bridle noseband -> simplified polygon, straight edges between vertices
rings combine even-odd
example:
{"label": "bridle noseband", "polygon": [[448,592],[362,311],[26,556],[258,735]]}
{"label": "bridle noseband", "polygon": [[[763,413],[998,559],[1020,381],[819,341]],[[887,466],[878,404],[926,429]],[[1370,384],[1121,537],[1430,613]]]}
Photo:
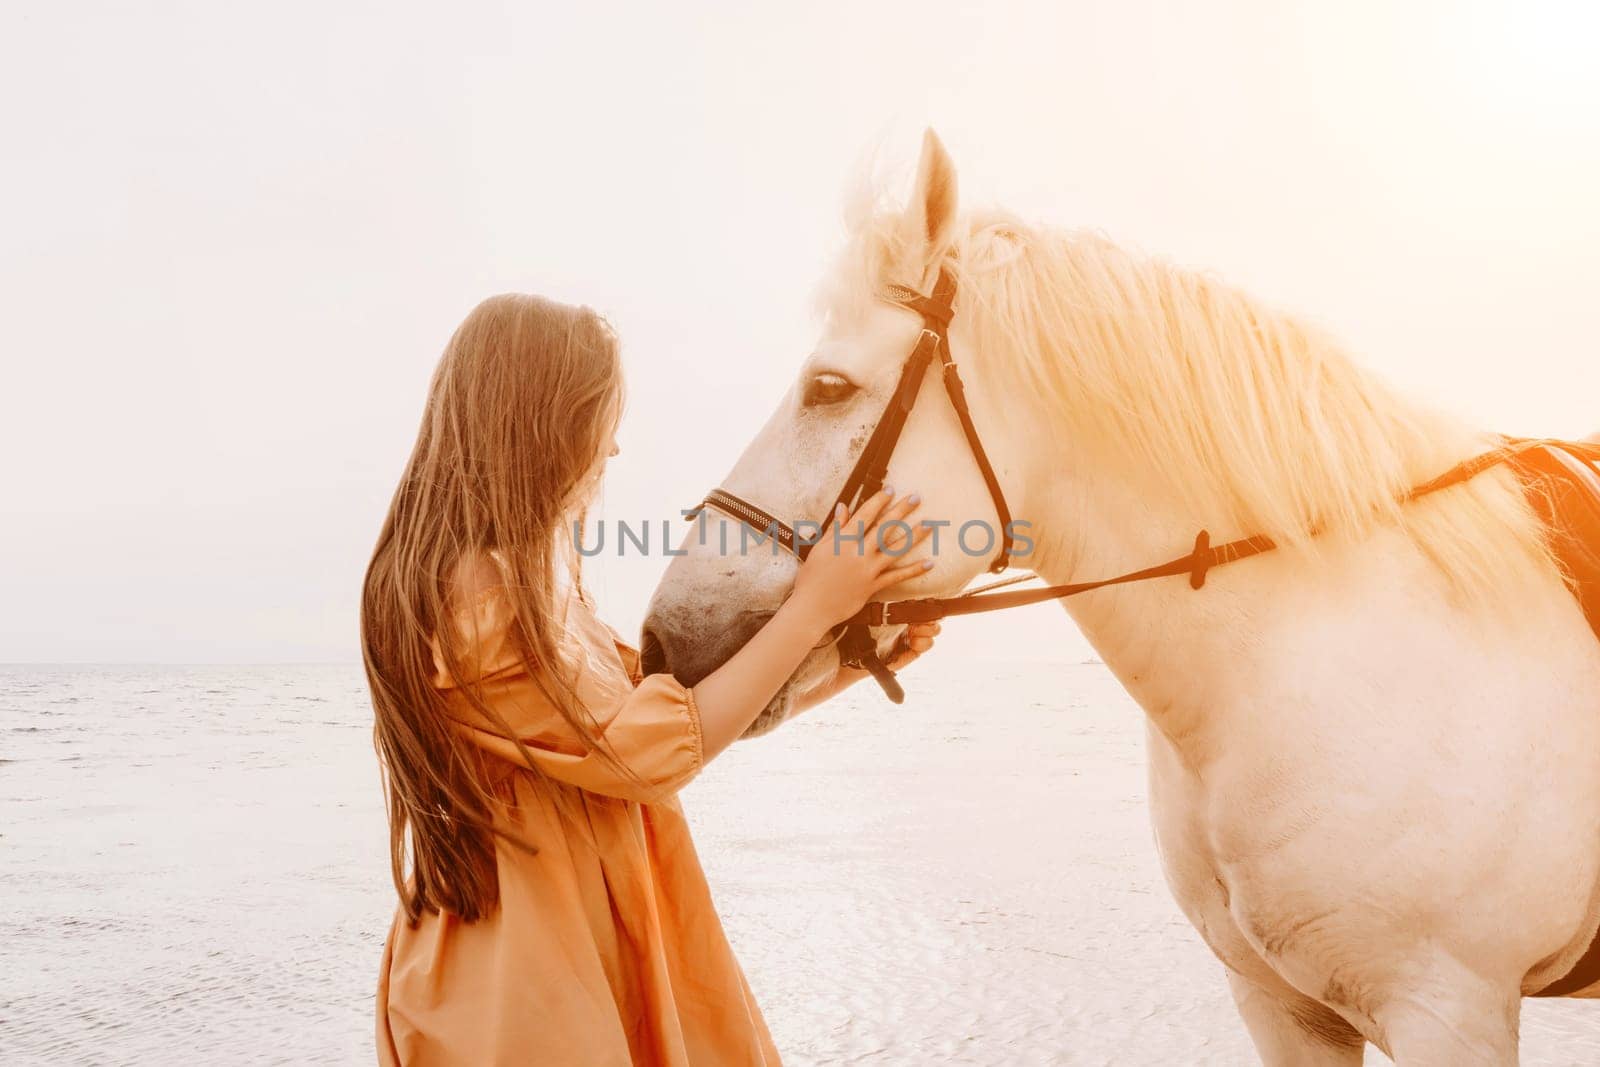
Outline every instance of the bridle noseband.
{"label": "bridle noseband", "polygon": [[[1186,575],[1193,590],[1203,588],[1208,570],[1275,550],[1279,546],[1264,534],[1212,545],[1208,531],[1200,530],[1190,552],[1162,563],[1104,579],[1005,592],[991,591],[1028,576],[998,581],[957,595],[890,602],[872,602],[834,631],[842,666],[868,670],[895,704],[903,701],[904,691],[877,653],[870,628],[934,621],[954,615],[975,614],[1061,599],[1117,585]],[[1002,572],[1010,562],[1012,516],[971,417],[960,375],[948,347],[948,330],[954,314],[955,281],[947,269],[942,267],[931,296],[900,285],[886,287],[883,299],[919,313],[925,327],[904,365],[893,395],[829,512],[830,517],[841,503],[853,513],[861,501],[879,491],[926,372],[936,354],[942,363],[944,385],[1000,520],[999,551],[988,569]],[[1600,463],[1600,446],[1560,440],[1504,437],[1500,447],[1465,460],[1436,477],[1411,488],[1398,499],[1405,503],[1466,482],[1503,463],[1514,464],[1536,448],[1554,449],[1589,463]],[[711,507],[771,537],[803,562],[812,543],[796,535],[795,529],[756,505],[720,488],[713,490],[690,515]]]}
{"label": "bridle noseband", "polygon": [[[918,313],[923,321],[923,330],[902,369],[894,392],[828,513],[830,518],[842,504],[853,514],[862,501],[879,492],[927,371],[936,355],[942,366],[942,381],[999,518],[998,551],[988,570],[1002,572],[1010,562],[1011,513],[994,470],[974,424],[957,365],[949,350],[948,333],[955,309],[956,281],[948,269],[942,267],[930,296],[900,285],[887,286],[881,294],[884,300]],[[770,535],[803,562],[814,542],[797,536],[792,527],[760,507],[720,487],[709,493],[696,510],[712,508]],[[842,665],[870,671],[893,702],[903,701],[903,690],[878,654],[865,615],[845,622],[836,636]]]}

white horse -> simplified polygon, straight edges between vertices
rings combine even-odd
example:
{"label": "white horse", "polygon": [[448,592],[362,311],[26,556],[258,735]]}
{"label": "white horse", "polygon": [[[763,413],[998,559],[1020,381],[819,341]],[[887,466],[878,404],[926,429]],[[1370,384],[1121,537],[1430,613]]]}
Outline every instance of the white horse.
{"label": "white horse", "polygon": [[[959,281],[951,348],[964,369],[974,417],[1016,516],[1030,522],[1034,551],[1020,562],[1053,583],[1113,575],[1182,554],[1203,527],[1214,541],[1265,533],[1284,548],[1213,571],[1200,591],[1179,577],[1108,589],[1065,602],[1073,618],[1147,714],[1151,810],[1161,857],[1178,904],[1220,960],[1261,1058],[1269,1064],[1357,1065],[1369,1040],[1402,1065],[1516,1062],[1520,999],[1568,973],[1600,926],[1600,647],[1562,581],[1514,477],[1502,468],[1413,504],[1396,503],[1404,490],[1491,446],[1490,437],[1401,398],[1355,367],[1332,341],[1210,277],[1126,252],[1095,234],[1034,227],[997,213],[958,217],[954,165],[930,131],[908,208],[857,211],[849,247],[823,289],[824,335],[779,407],[723,484],[785,520],[822,515],[878,416],[921,326],[915,315],[878,298],[890,282],[927,289],[943,264]],[[729,558],[714,536],[689,540],[659,586],[645,627],[656,661],[692,683],[732,653],[788,593],[796,563],[763,550]],[[926,517],[997,519],[935,369],[928,374],[890,468],[889,484],[922,492]],[[988,559],[945,547],[930,575],[894,592],[900,597],[952,594],[977,575]],[[828,684],[839,667],[835,651],[817,650],[752,730],[781,723],[797,694]]]}

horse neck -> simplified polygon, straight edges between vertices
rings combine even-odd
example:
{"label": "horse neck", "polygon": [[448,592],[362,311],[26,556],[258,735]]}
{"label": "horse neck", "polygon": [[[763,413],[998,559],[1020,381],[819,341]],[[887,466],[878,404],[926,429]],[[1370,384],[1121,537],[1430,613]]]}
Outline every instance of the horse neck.
{"label": "horse neck", "polygon": [[[1398,538],[1378,537],[1358,547],[1326,552],[1314,562],[1293,551],[1274,552],[1212,570],[1199,591],[1183,576],[1129,583],[1070,598],[1063,604],[1109,668],[1147,712],[1154,726],[1195,766],[1203,764],[1232,728],[1226,717],[1267,690],[1283,667],[1269,652],[1297,640],[1289,631],[1328,626],[1339,631],[1331,638],[1355,651],[1361,642],[1390,640],[1381,617],[1402,615],[1407,591],[1418,579],[1420,558]],[[1028,487],[1038,549],[1031,565],[1051,584],[1106,578],[1170,560],[1190,551],[1202,523],[1170,503],[1138,493],[1109,466],[1099,470],[1059,460]],[[1367,598],[1369,615],[1320,618],[1318,605]],[[1209,530],[1213,544],[1256,531]]]}

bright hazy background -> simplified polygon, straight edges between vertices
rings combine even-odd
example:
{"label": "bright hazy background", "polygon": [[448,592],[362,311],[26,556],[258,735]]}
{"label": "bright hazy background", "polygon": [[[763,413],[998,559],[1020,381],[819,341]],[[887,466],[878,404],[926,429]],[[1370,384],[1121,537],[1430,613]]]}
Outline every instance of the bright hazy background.
{"label": "bright hazy background", "polygon": [[[417,5],[385,3],[8,5],[0,27],[1,202],[0,279],[0,660],[258,661],[353,658],[359,577],[414,433],[429,372],[452,328],[482,295],[526,289],[596,306],[624,337],[632,401],[604,510],[620,518],[667,515],[716,482],[777,401],[810,343],[809,294],[839,236],[841,190],[869,152],[909,159],[922,125],[935,125],[957,159],[965,202],[1000,202],[1032,217],[1104,229],[1116,238],[1220,273],[1331,326],[1388,378],[1498,429],[1574,435],[1600,428],[1600,208],[1600,80],[1595,7],[1579,3],[1050,3],[1031,6],[943,3]],[[597,560],[590,573],[612,619],[636,627],[662,559]],[[953,622],[948,644],[1005,656],[1024,620]],[[1056,609],[1032,618],[1031,639],[1072,651],[1078,639]]]}

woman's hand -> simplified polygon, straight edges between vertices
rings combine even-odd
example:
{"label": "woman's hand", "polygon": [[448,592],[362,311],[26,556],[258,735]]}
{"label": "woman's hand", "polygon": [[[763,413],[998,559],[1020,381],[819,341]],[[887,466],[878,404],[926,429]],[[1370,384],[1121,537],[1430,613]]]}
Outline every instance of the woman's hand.
{"label": "woman's hand", "polygon": [[[899,637],[885,661],[890,670],[898,671],[909,665],[932,647],[935,638],[941,631],[940,622],[910,624]],[[858,682],[872,676],[866,670],[853,668],[841,668],[829,684],[802,697],[797,704],[797,711],[809,710],[835,697]]]}
{"label": "woman's hand", "polygon": [[[926,527],[907,536],[909,525],[879,529],[897,520],[903,523],[921,501],[914,494],[896,502],[887,488],[864,503],[852,517],[841,508],[837,520],[801,566],[791,596],[757,634],[735,655],[692,688],[700,714],[703,757],[708,761],[744,732],[797,668],[835,625],[855,614],[874,594],[930,568],[933,561],[908,561],[907,557],[933,527]],[[838,526],[851,519],[850,541],[835,538]]]}
{"label": "woman's hand", "polygon": [[892,670],[898,671],[908,666],[933,646],[934,639],[941,631],[941,624],[937,621],[909,624],[906,629],[899,637],[885,663]]}
{"label": "woman's hand", "polygon": [[925,538],[932,527],[913,528],[907,520],[921,502],[915,493],[896,500],[888,486],[860,505],[852,516],[840,505],[833,525],[825,529],[799,570],[786,608],[818,624],[823,632],[856,614],[876,593],[925,572],[933,566],[932,559],[910,559],[911,553]]}

